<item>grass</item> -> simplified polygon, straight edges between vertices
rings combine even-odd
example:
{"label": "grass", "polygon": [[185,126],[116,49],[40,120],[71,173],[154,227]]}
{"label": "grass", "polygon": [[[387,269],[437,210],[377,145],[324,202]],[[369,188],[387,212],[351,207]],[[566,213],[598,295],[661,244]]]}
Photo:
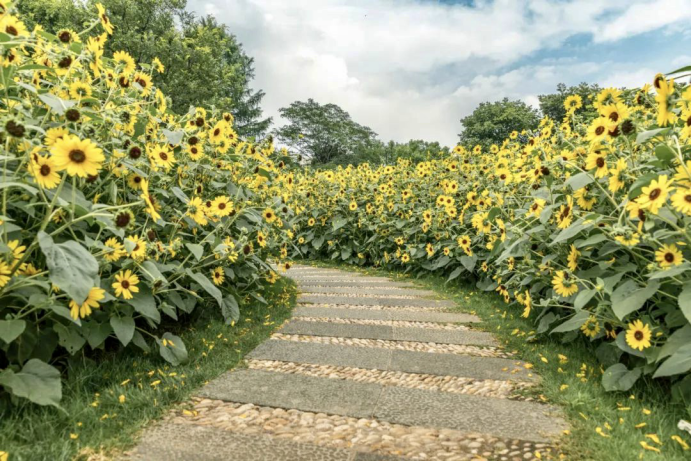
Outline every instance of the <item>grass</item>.
{"label": "grass", "polygon": [[[568,433],[563,435],[557,443],[564,460],[606,460],[610,461],[655,460],[690,460],[690,453],[670,437],[677,436],[690,446],[690,435],[676,428],[680,419],[690,420],[690,408],[684,403],[671,402],[670,389],[661,382],[643,378],[628,392],[606,392],[601,385],[602,370],[594,354],[594,349],[584,339],[564,344],[556,336],[529,342],[525,339],[535,327],[532,321],[520,317],[521,311],[518,307],[508,307],[496,293],[481,292],[472,285],[456,282],[447,284],[445,279],[434,275],[427,275],[410,281],[457,302],[459,311],[477,314],[484,321],[477,327],[494,333],[507,350],[515,351],[518,357],[532,364],[537,374],[542,377],[541,383],[532,392],[542,401],[560,406],[571,427]],[[331,262],[315,262],[309,264],[355,270],[369,274],[408,278],[404,273],[337,265]],[[641,441],[661,452],[643,449]],[[656,444],[655,437],[662,443]]]}
{"label": "grass", "polygon": [[273,285],[268,286],[263,294],[268,304],[255,303],[241,310],[241,317],[235,327],[225,326],[216,309],[203,310],[201,316],[179,333],[186,345],[190,359],[188,363],[175,367],[170,366],[156,354],[145,355],[129,349],[116,353],[104,353],[98,357],[80,357],[71,361],[64,380],[62,405],[65,412],[21,402],[14,407],[0,408],[0,451],[10,452],[9,460],[95,460],[108,459],[134,445],[138,433],[147,423],[160,417],[173,406],[188,399],[194,390],[239,363],[246,353],[254,348],[288,317],[295,302],[295,285],[289,280],[282,278]]}

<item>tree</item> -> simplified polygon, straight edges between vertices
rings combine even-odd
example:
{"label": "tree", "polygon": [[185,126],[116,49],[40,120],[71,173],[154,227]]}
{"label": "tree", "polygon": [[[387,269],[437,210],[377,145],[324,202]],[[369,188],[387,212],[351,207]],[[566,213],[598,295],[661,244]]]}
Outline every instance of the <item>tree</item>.
{"label": "tree", "polygon": [[279,109],[281,116],[288,120],[287,124],[274,131],[278,142],[298,151],[304,158],[309,159],[315,165],[354,163],[358,156],[370,153],[377,145],[376,134],[369,127],[363,126],[353,121],[348,113],[335,104],[328,104],[322,105],[309,98],[307,102],[297,101],[292,103],[287,107]]}
{"label": "tree", "polygon": [[566,114],[566,110],[564,107],[564,102],[567,97],[574,94],[578,95],[582,98],[583,106],[574,113],[579,114],[589,110],[589,103],[592,102],[592,98],[602,89],[596,84],[588,84],[583,82],[576,86],[567,87],[564,83],[558,83],[556,93],[538,96],[540,103],[540,107],[542,114],[551,118],[557,122],[561,122]]}
{"label": "tree", "polygon": [[540,120],[538,111],[521,101],[510,101],[507,97],[500,101],[482,103],[468,116],[461,119],[463,130],[459,135],[461,144],[472,147],[478,144],[486,148],[493,144],[499,145],[509,136],[512,131],[521,131],[525,129],[536,129]]}
{"label": "tree", "polygon": [[[154,83],[172,98],[172,110],[177,113],[186,113],[190,106],[210,107],[215,106],[231,112],[236,120],[236,129],[242,136],[258,136],[265,132],[271,122],[271,118],[262,118],[261,101],[265,92],[252,90],[249,85],[254,77],[253,59],[246,55],[241,45],[225,26],[217,23],[213,17],[197,18],[185,9],[187,0],[101,0],[107,10],[115,31],[105,48],[107,55],[119,50],[127,51],[139,62],[150,62],[157,56],[166,67],[166,72],[154,75]],[[40,24],[51,33],[66,28],[79,32],[92,17],[87,12],[87,8],[94,9],[95,0],[89,0],[86,4],[69,0],[23,0],[16,5],[28,20],[28,25]]]}

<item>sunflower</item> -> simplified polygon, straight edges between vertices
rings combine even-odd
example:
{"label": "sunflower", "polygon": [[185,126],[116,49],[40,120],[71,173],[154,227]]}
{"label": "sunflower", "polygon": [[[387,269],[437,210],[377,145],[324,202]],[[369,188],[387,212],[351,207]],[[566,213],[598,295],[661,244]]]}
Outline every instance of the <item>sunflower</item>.
{"label": "sunflower", "polygon": [[71,135],[65,135],[65,137],[57,140],[51,148],[51,152],[57,171],[66,170],[69,176],[78,176],[84,178],[88,176],[97,176],[100,169],[102,168],[105,157],[102,150],[95,144],[88,139],[80,140],[79,137]]}
{"label": "sunflower", "polygon": [[593,143],[597,143],[603,140],[607,137],[609,131],[612,127],[612,123],[607,119],[603,117],[596,117],[589,126],[587,132],[587,140]]}
{"label": "sunflower", "polygon": [[435,253],[435,251],[434,246],[430,243],[428,243],[425,248],[428,257],[432,257]]}
{"label": "sunflower", "polygon": [[658,214],[659,209],[664,205],[667,199],[672,180],[668,180],[667,175],[659,175],[658,179],[653,179],[648,186],[643,186],[642,193],[636,200],[637,204],[639,204],[642,209],[647,210],[654,214]]}
{"label": "sunflower", "polygon": [[581,96],[577,95],[570,95],[565,99],[564,103],[564,107],[568,114],[573,114],[577,110],[583,105]]}
{"label": "sunflower", "polygon": [[126,252],[123,245],[116,238],[112,237],[104,243],[108,252],[104,256],[107,261],[112,262],[118,261],[121,258],[126,255]]}
{"label": "sunflower", "polygon": [[563,297],[568,297],[578,292],[578,287],[576,283],[568,283],[570,279],[568,274],[564,271],[556,271],[552,281],[553,288],[557,294]]}
{"label": "sunflower", "polygon": [[0,258],[0,288],[4,287],[8,283],[10,279],[11,269],[9,265],[4,261]]}
{"label": "sunflower", "polygon": [[410,262],[410,255],[407,253],[405,253],[401,255],[401,262],[405,264],[406,263]]}
{"label": "sunflower", "polygon": [[152,65],[158,73],[164,73],[165,69],[165,67],[158,57],[154,57],[152,61]]}
{"label": "sunflower", "polygon": [[586,187],[581,188],[574,192],[574,197],[575,197],[580,208],[590,211],[598,200],[596,198],[589,195],[590,191],[588,186],[584,186]]}
{"label": "sunflower", "polygon": [[81,100],[83,98],[87,98],[92,96],[92,90],[91,86],[87,83],[79,80],[70,83],[69,90],[70,97],[77,100]]}
{"label": "sunflower", "polygon": [[133,73],[136,68],[136,64],[134,59],[128,52],[124,51],[118,51],[113,54],[114,63],[116,67],[121,66],[122,68],[122,74],[127,76]]}
{"label": "sunflower", "polygon": [[152,86],[152,81],[151,76],[145,73],[141,72],[136,72],[133,78],[134,82],[142,88],[142,96],[146,96],[150,94]]}
{"label": "sunflower", "polygon": [[621,158],[617,160],[615,167],[609,170],[610,175],[609,181],[609,185],[608,189],[614,193],[622,189],[625,184],[624,179],[624,175],[627,168],[627,164],[625,159]]}
{"label": "sunflower", "polygon": [[129,187],[136,190],[140,190],[142,182],[146,180],[143,177],[138,174],[134,173],[133,173],[128,176],[127,182]]}
{"label": "sunflower", "polygon": [[529,290],[526,290],[523,296],[520,301],[524,307],[524,309],[522,315],[523,318],[528,318],[530,314],[532,306],[532,299]]}
{"label": "sunflower", "polygon": [[621,103],[617,103],[611,104],[604,105],[599,108],[599,112],[601,116],[607,119],[614,124],[619,124],[629,117],[630,113],[628,108],[625,104]]}
{"label": "sunflower", "polygon": [[188,204],[188,209],[186,214],[195,221],[198,225],[204,226],[208,224],[208,220],[204,211],[204,205],[202,199],[199,197],[193,197]]}
{"label": "sunflower", "polygon": [[681,252],[675,244],[665,244],[657,250],[655,254],[655,259],[663,269],[668,268],[672,266],[677,266],[683,263],[683,256]]}
{"label": "sunflower", "polygon": [[147,153],[149,157],[154,163],[155,165],[163,167],[167,171],[169,171],[175,163],[176,161],[174,154],[166,145],[157,145],[155,146],[148,146]]}
{"label": "sunflower", "polygon": [[258,231],[256,240],[260,247],[262,248],[266,247],[267,243],[266,236],[263,232],[259,231]]}
{"label": "sunflower", "polygon": [[211,272],[213,283],[218,286],[222,284],[224,282],[225,278],[223,267],[217,266]]}
{"label": "sunflower", "polygon": [[126,238],[126,240],[132,248],[128,253],[128,256],[135,260],[141,261],[145,259],[147,250],[147,245],[145,240],[138,236],[133,235]]}
{"label": "sunflower", "polygon": [[563,229],[568,228],[571,224],[573,216],[572,214],[573,208],[573,199],[570,195],[567,198],[567,204],[561,205],[557,215],[558,228]]}
{"label": "sunflower", "polygon": [[681,213],[687,214],[689,216],[691,213],[692,208],[691,203],[691,192],[689,187],[684,188],[680,187],[675,189],[674,193],[671,198],[672,207],[677,211]]}
{"label": "sunflower", "polygon": [[598,320],[595,316],[591,315],[587,319],[583,325],[580,328],[584,335],[590,338],[595,338],[600,331],[600,324]]}
{"label": "sunflower", "polygon": [[141,184],[142,194],[139,196],[145,201],[146,209],[147,213],[151,216],[154,221],[157,221],[162,217],[158,211],[155,197],[150,194],[148,190],[148,180],[142,180]]}
{"label": "sunflower", "polygon": [[79,35],[75,32],[69,29],[61,29],[55,34],[60,42],[65,44],[69,44],[77,42],[81,42]]}
{"label": "sunflower", "polygon": [[92,308],[99,308],[99,301],[103,300],[105,296],[105,290],[98,287],[92,287],[89,292],[87,297],[83,303],[79,305],[72,299],[69,304],[70,310],[70,315],[73,319],[84,318],[88,316],[92,313]]}
{"label": "sunflower", "polygon": [[528,212],[527,210],[527,215],[534,216],[535,218],[539,218],[546,204],[546,200],[538,198],[534,199],[534,203],[530,206]]}
{"label": "sunflower", "polygon": [[355,211],[358,207],[357,203],[355,201],[351,201],[349,205],[349,210],[351,211]]}
{"label": "sunflower", "polygon": [[214,144],[218,144],[221,140],[225,139],[225,136],[228,125],[225,121],[221,120],[221,121],[217,122],[213,128],[209,131],[208,136],[210,141]]}
{"label": "sunflower", "polygon": [[67,135],[69,135],[69,130],[63,127],[55,127],[47,130],[44,140],[44,144],[49,147],[53,146],[57,141],[63,138]]}
{"label": "sunflower", "polygon": [[113,26],[110,21],[106,14],[105,9],[101,3],[97,3],[96,6],[98,11],[98,15],[103,28],[108,35],[113,35]]}
{"label": "sunflower", "polygon": [[218,217],[224,217],[229,215],[233,210],[234,206],[230,199],[226,196],[217,196],[212,203],[211,210],[212,214]]}
{"label": "sunflower", "polygon": [[641,320],[636,320],[628,325],[628,329],[626,333],[626,343],[632,348],[641,351],[651,346],[651,341],[652,333],[648,324],[644,324]]}
{"label": "sunflower", "polygon": [[200,160],[204,155],[204,152],[202,146],[198,145],[191,145],[186,148],[186,152],[187,152],[191,160],[196,161]]}
{"label": "sunflower", "polygon": [[29,33],[24,23],[16,17],[8,14],[6,14],[0,17],[0,31],[1,31],[11,36],[17,37],[24,36],[28,36]]}
{"label": "sunflower", "polygon": [[40,155],[36,155],[29,164],[28,170],[32,175],[39,186],[45,189],[54,189],[60,182],[60,177],[57,172],[57,168],[52,157],[45,157]]}
{"label": "sunflower", "polygon": [[315,219],[311,217],[311,218],[308,219],[307,224],[307,225],[311,227],[315,225],[316,221]]}
{"label": "sunflower", "polygon": [[269,223],[273,223],[277,218],[277,217],[273,210],[269,208],[268,208],[264,210],[263,215],[264,219]]}
{"label": "sunflower", "polygon": [[573,272],[577,270],[578,264],[577,265],[578,259],[581,254],[573,244],[570,247],[570,253],[568,257],[568,268]]}
{"label": "sunflower", "polygon": [[140,281],[137,275],[129,269],[125,271],[121,271],[115,275],[115,281],[112,285],[112,287],[115,291],[115,295],[124,299],[133,299],[133,293],[138,293],[140,288],[136,286]]}

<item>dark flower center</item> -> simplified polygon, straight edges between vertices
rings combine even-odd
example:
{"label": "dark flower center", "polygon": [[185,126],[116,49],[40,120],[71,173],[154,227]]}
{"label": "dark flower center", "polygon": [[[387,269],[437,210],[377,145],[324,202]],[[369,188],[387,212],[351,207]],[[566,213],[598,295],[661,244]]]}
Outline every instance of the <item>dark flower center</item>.
{"label": "dark flower center", "polygon": [[17,36],[18,34],[18,29],[11,25],[8,25],[5,30],[9,35]]}
{"label": "dark flower center", "polygon": [[160,158],[164,161],[168,160],[168,155],[164,152],[160,152],[159,155]]}
{"label": "dark flower center", "polygon": [[619,114],[615,111],[609,114],[609,119],[613,121],[613,122],[617,122],[619,118]]}
{"label": "dark flower center", "polygon": [[141,157],[142,152],[140,148],[136,146],[135,146],[131,148],[129,152],[129,155],[131,159],[137,159]]}
{"label": "dark flower center", "polygon": [[224,210],[226,208],[226,204],[222,202],[223,203],[219,203],[218,207],[220,210]]}
{"label": "dark flower center", "polygon": [[83,163],[86,159],[86,157],[85,152],[79,149],[74,149],[69,152],[68,156],[71,161],[75,163]]}
{"label": "dark flower center", "polygon": [[70,66],[72,62],[72,58],[68,56],[63,58],[58,62],[58,65],[59,67],[64,69],[70,67]]}
{"label": "dark flower center", "polygon": [[673,254],[669,252],[664,255],[664,257],[665,261],[669,263],[670,263],[674,262],[675,258]]}
{"label": "dark flower center", "polygon": [[121,287],[124,289],[128,289],[130,286],[130,284],[128,280],[122,280],[121,283]]}
{"label": "dark flower center", "polygon": [[655,188],[657,189],[652,190],[649,195],[650,200],[656,200],[661,194],[661,189],[659,188]]}
{"label": "dark flower center", "polygon": [[58,36],[59,40],[64,43],[69,43],[71,40],[71,34],[67,31],[62,31]]}
{"label": "dark flower center", "polygon": [[69,109],[65,114],[66,117],[68,121],[74,122],[78,121],[80,118],[80,114],[78,110],[74,109]]}
{"label": "dark flower center", "polygon": [[40,174],[43,176],[49,176],[51,172],[51,169],[49,165],[43,164],[40,169]]}
{"label": "dark flower center", "polygon": [[130,213],[123,212],[116,216],[115,222],[117,227],[121,227],[120,228],[128,226],[130,222],[131,218],[129,214]]}
{"label": "dark flower center", "polygon": [[605,130],[606,129],[602,126],[598,126],[595,131],[596,135],[602,135]]}
{"label": "dark flower center", "polygon": [[638,341],[639,341],[643,340],[644,336],[643,332],[638,330],[634,334],[635,339]]}
{"label": "dark flower center", "polygon": [[598,157],[596,161],[597,166],[598,168],[602,168],[605,164],[604,158]]}

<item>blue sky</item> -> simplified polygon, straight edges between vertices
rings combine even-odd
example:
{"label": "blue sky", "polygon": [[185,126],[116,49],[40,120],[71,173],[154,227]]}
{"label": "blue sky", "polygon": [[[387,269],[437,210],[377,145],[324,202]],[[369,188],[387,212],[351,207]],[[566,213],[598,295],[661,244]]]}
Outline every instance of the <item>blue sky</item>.
{"label": "blue sky", "polygon": [[255,58],[256,78],[253,85],[266,91],[263,109],[281,125],[277,109],[311,97],[321,103],[336,103],[349,112],[353,119],[374,129],[383,140],[426,139],[453,145],[461,128],[459,119],[469,114],[481,102],[507,97],[538,105],[537,95],[553,92],[558,83],[594,82],[606,86],[642,86],[657,72],[668,72],[691,62],[690,0],[341,0],[188,0],[188,7],[199,15],[212,14],[240,39],[248,53]]}

